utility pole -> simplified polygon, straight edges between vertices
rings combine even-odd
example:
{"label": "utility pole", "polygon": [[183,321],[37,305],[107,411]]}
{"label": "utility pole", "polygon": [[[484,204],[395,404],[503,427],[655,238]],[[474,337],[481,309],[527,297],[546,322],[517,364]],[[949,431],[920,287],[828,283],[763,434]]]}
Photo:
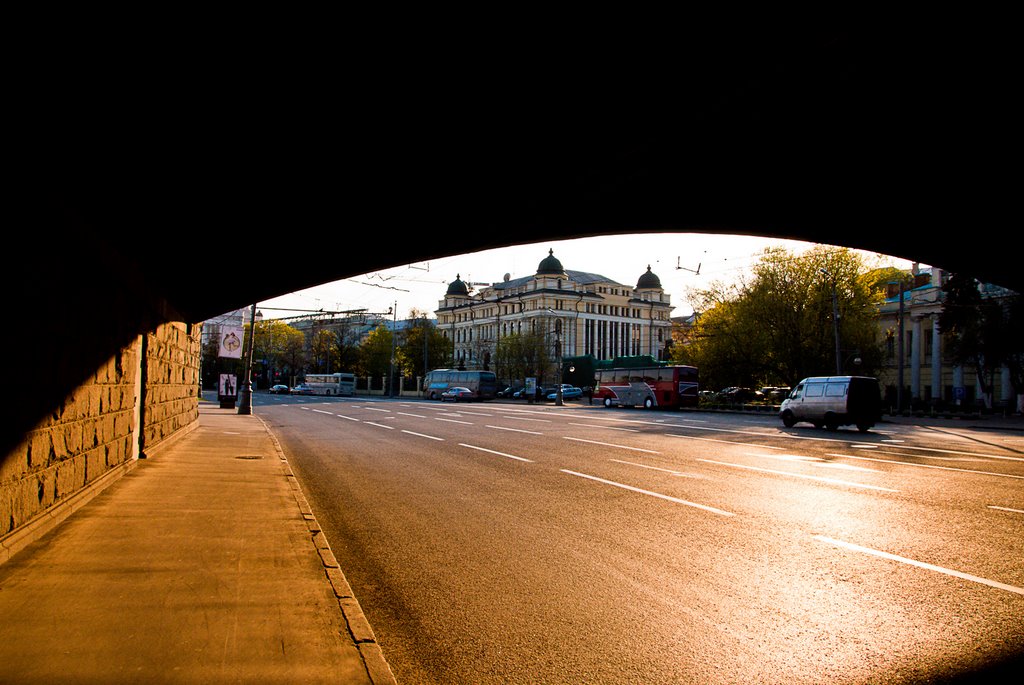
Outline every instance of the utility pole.
{"label": "utility pole", "polygon": [[393,388],[395,357],[395,346],[397,331],[397,301],[396,301],[393,308],[393,322],[390,359],[388,383],[388,397],[394,397]]}
{"label": "utility pole", "polygon": [[[839,321],[836,286],[834,278],[831,283],[832,308],[833,312],[833,323],[835,347],[835,353],[836,375],[842,375],[842,364],[840,344]],[[831,277],[831,273],[823,268],[819,270],[826,276]]]}
{"label": "utility pole", "polygon": [[252,381],[251,383],[254,347],[254,343],[256,331],[256,314],[257,306],[255,302],[251,309],[251,316],[250,333],[243,372],[245,375],[245,381],[241,387],[239,401],[238,414],[243,415],[248,415],[252,414]]}

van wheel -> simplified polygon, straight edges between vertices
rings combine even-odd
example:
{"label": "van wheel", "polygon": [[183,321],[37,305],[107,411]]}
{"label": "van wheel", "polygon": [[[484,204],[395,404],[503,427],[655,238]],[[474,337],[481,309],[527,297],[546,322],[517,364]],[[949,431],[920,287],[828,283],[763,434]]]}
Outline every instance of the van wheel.
{"label": "van wheel", "polygon": [[866,432],[873,426],[870,424],[860,423],[856,425],[858,426],[857,427],[860,432]]}
{"label": "van wheel", "polygon": [[610,397],[606,397],[603,402],[605,408],[612,408],[612,401]]}
{"label": "van wheel", "polygon": [[795,425],[796,421],[794,415],[790,411],[784,412],[781,418],[783,423],[786,428],[791,428]]}
{"label": "van wheel", "polygon": [[645,409],[649,409],[648,410],[652,408],[654,404],[653,400],[649,397],[644,400],[644,405]]}
{"label": "van wheel", "polygon": [[825,426],[826,430],[830,431],[834,431],[838,430],[839,425],[838,421],[835,416],[831,415],[826,415],[825,420]]}
{"label": "van wheel", "polygon": [[437,398],[437,396],[435,392],[431,392],[429,395],[429,399],[432,400],[436,400]]}

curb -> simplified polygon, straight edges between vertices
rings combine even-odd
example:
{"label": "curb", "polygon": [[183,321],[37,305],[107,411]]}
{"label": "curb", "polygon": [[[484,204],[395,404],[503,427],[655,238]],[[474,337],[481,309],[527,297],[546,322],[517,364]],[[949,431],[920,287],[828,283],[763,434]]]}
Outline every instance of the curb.
{"label": "curb", "polygon": [[261,417],[254,415],[260,422],[272,442],[284,469],[300,513],[306,522],[313,548],[320,558],[326,578],[331,585],[350,634],[362,658],[372,682],[376,685],[397,685],[397,681],[378,644],[374,633],[340,566],[335,557],[323,532],[320,527],[280,444]]}

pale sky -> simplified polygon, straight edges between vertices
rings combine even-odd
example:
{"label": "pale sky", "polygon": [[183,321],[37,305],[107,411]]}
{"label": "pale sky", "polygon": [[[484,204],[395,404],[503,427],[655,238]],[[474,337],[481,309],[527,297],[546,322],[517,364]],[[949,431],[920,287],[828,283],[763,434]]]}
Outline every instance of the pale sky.
{"label": "pale sky", "polygon": [[[812,247],[812,243],[734,235],[657,233],[606,236],[565,240],[554,240],[451,256],[370,273],[303,290],[256,304],[266,320],[303,314],[302,310],[342,311],[364,309],[372,313],[385,313],[397,303],[398,319],[406,318],[410,310],[417,309],[433,314],[449,283],[459,276],[466,282],[489,284],[502,281],[506,272],[512,279],[533,275],[550,248],[566,269],[596,273],[632,288],[649,266],[660,279],[674,306],[673,316],[686,316],[694,310],[686,298],[686,290],[719,281],[730,282],[748,273],[766,247],[779,245],[797,253]],[[890,257],[886,262],[909,269],[909,262]],[[471,292],[475,293],[484,286],[477,285]],[[286,312],[278,309],[295,308]]]}

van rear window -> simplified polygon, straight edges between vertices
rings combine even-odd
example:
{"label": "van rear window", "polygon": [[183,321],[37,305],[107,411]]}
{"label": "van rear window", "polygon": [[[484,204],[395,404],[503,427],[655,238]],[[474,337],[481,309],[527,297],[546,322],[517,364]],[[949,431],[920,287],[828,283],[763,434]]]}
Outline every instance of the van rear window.
{"label": "van rear window", "polygon": [[841,384],[835,383],[831,383],[826,386],[825,395],[829,397],[841,397],[845,396],[847,387],[845,383]]}

